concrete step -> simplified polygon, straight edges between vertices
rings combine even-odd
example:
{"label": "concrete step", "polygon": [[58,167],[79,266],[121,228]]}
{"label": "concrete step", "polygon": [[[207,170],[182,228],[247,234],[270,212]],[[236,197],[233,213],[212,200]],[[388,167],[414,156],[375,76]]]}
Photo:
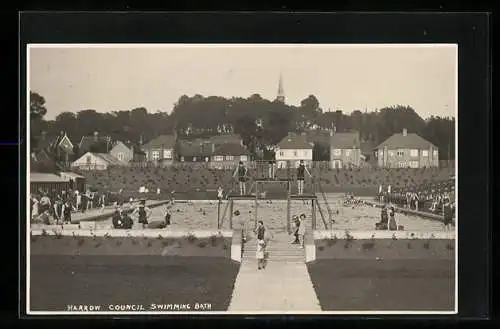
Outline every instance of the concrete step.
{"label": "concrete step", "polygon": [[[269,255],[269,260],[282,260],[280,259],[289,260],[294,259],[303,261],[305,260],[305,256],[303,255]],[[255,260],[255,255],[244,255],[243,254],[242,259],[251,259]]]}
{"label": "concrete step", "polygon": [[[269,258],[291,257],[300,258],[304,258],[305,260],[305,256],[304,254],[300,254],[282,253],[269,253]],[[255,253],[245,253],[241,256],[244,257],[251,258],[255,258]]]}

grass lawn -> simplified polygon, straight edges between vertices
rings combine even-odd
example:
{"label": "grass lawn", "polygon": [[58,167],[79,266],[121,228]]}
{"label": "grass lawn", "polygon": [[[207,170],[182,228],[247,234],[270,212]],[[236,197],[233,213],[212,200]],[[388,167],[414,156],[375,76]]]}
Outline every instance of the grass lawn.
{"label": "grass lawn", "polygon": [[454,307],[455,286],[454,273],[454,261],[445,259],[415,259],[411,260],[395,259],[381,261],[366,259],[324,259],[308,264],[308,270],[323,311],[379,311],[383,310],[396,311],[453,311]]}
{"label": "grass lawn", "polygon": [[97,255],[31,255],[31,267],[30,302],[32,311],[66,311],[69,304],[101,305],[102,311],[108,311],[109,304],[142,304],[147,311],[151,304],[184,304],[207,303],[211,304],[211,311],[226,311],[229,305],[239,265],[227,258],[219,257],[193,257],[137,255],[133,256]]}

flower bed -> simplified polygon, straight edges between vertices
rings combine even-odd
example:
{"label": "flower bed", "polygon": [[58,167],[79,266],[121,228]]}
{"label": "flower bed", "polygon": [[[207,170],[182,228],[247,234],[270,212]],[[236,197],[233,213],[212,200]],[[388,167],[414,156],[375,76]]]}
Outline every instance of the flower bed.
{"label": "flower bed", "polygon": [[207,237],[197,237],[193,234],[183,237],[165,237],[160,234],[156,237],[146,236],[141,236],[113,237],[105,234],[104,236],[86,236],[54,234],[43,234],[39,235],[31,235],[30,251],[31,255],[139,255],[184,256],[215,257],[230,258],[231,238],[214,235]]}

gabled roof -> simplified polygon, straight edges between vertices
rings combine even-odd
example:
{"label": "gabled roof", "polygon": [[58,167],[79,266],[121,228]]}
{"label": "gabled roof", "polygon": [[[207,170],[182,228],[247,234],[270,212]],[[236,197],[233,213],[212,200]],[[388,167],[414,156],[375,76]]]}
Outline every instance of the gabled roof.
{"label": "gabled roof", "polygon": [[[74,145],[66,134],[64,134],[58,136],[54,144],[54,147],[59,147],[65,152],[70,155],[73,155],[74,153],[73,149]],[[61,143],[65,140],[67,140],[69,143],[68,147],[64,147],[66,146]]]}
{"label": "gabled roof", "polygon": [[308,142],[307,136],[299,135],[291,135],[282,139],[277,145],[279,149],[312,149],[313,147],[313,143]]}
{"label": "gabled roof", "polygon": [[213,155],[217,156],[218,155],[230,155],[234,156],[243,155],[248,155],[249,153],[245,147],[239,144],[229,143],[231,144],[225,144],[217,145],[215,148],[215,152],[214,150]]}
{"label": "gabled roof", "polygon": [[110,136],[83,136],[79,144],[79,148],[80,152],[84,153],[90,150],[91,146],[98,143],[103,143],[103,144],[108,146],[109,150],[111,149],[111,138]]}
{"label": "gabled roof", "polygon": [[175,136],[171,135],[161,135],[154,138],[147,143],[142,146],[143,149],[160,148],[174,148],[176,140],[175,141]]}
{"label": "gabled roof", "polygon": [[123,162],[111,155],[106,153],[90,153],[99,158],[100,158],[106,162],[110,165],[118,165],[120,166],[127,165],[127,163]]}
{"label": "gabled roof", "polygon": [[345,149],[360,148],[360,139],[359,132],[344,132],[342,133],[336,133],[332,136],[330,138],[330,144],[331,148],[340,149]]}
{"label": "gabled roof", "polygon": [[131,145],[128,143],[127,143],[120,141],[115,141],[112,145],[112,146],[110,150],[110,151],[116,147],[119,146],[127,147],[125,148],[131,149]]}
{"label": "gabled roof", "polygon": [[401,149],[405,148],[416,149],[429,149],[430,147],[437,148],[433,144],[415,133],[407,133],[405,137],[402,133],[396,133],[377,146],[377,149],[385,148],[386,147],[389,149]]}
{"label": "gabled roof", "polygon": [[181,141],[179,146],[179,150],[180,156],[210,156],[213,154],[212,149],[212,143],[206,141],[200,140],[196,140],[194,141]]}

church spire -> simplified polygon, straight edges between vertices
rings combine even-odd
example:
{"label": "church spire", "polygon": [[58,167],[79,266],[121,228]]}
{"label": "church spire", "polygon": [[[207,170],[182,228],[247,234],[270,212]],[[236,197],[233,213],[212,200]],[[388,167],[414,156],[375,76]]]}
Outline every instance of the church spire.
{"label": "church spire", "polygon": [[285,101],[285,96],[283,86],[283,82],[282,73],[280,73],[279,81],[278,86],[278,91],[276,100],[279,102],[284,103]]}

